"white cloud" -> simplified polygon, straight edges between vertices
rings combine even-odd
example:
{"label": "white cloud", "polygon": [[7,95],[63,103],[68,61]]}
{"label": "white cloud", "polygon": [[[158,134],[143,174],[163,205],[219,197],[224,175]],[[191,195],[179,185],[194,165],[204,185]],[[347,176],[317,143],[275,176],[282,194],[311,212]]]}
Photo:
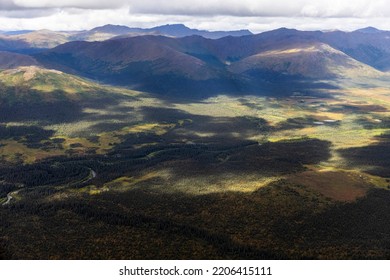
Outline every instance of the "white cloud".
{"label": "white cloud", "polygon": [[[54,14],[59,10],[55,9],[36,9],[26,10],[20,9],[17,9],[13,10],[0,10],[0,16],[5,17],[7,18],[6,21],[10,20],[9,18],[15,18],[29,20],[33,18],[44,17]],[[4,25],[4,24],[5,23],[1,24]]]}
{"label": "white cloud", "polygon": [[250,16],[287,17],[305,16],[316,17],[381,17],[390,16],[390,6],[386,0],[296,0],[292,1],[280,0],[170,0],[75,0],[0,0],[0,10],[25,9],[78,8],[83,9],[117,9],[122,7],[129,6],[131,13],[150,14],[183,15],[217,15]]}
{"label": "white cloud", "polygon": [[131,12],[138,13],[165,14],[196,15],[223,15],[246,16],[293,17],[299,16],[322,17],[367,17],[390,16],[390,9],[387,1],[381,0],[377,1],[365,0],[296,0],[292,1],[280,0],[223,0],[225,1],[217,0],[174,0],[170,1],[160,0],[144,0],[140,1],[133,1],[129,2]]}
{"label": "white cloud", "polygon": [[0,10],[8,10],[17,9],[20,8],[16,5],[15,4],[13,0],[0,0]]}
{"label": "white cloud", "polygon": [[372,1],[368,0],[297,0],[293,1],[279,0],[162,0],[64,0],[0,0],[0,19],[2,23],[1,29],[5,30],[28,29],[44,29],[64,30],[87,29],[110,23],[139,27],[150,27],[170,23],[183,23],[193,28],[216,30],[249,29],[254,32],[258,32],[283,27],[311,30],[337,29],[352,30],[370,25],[383,29],[390,30],[390,23],[387,19],[390,15],[390,7],[385,0]]}
{"label": "white cloud", "polygon": [[[107,1],[89,0],[55,0],[57,1],[49,0],[13,0],[14,4],[20,7],[25,8],[62,8],[69,7],[73,8],[94,9],[103,9],[118,8],[123,6],[130,1],[124,0],[111,0]],[[5,0],[9,2],[11,0]]]}

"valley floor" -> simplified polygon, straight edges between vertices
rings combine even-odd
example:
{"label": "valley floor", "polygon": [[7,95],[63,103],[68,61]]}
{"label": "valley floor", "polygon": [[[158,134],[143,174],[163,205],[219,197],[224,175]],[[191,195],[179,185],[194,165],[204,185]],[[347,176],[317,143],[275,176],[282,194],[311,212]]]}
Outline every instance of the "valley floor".
{"label": "valley floor", "polygon": [[328,90],[317,97],[299,92],[281,98],[221,95],[199,100],[164,100],[148,94],[125,90],[114,98],[96,97],[96,102],[84,102],[79,96],[65,105],[47,100],[53,109],[48,114],[45,106],[35,107],[34,118],[17,114],[25,105],[15,102],[9,109],[0,126],[0,258],[7,259],[384,259],[390,258],[390,158],[390,99],[388,89],[379,85],[363,89],[351,87],[347,90]]}

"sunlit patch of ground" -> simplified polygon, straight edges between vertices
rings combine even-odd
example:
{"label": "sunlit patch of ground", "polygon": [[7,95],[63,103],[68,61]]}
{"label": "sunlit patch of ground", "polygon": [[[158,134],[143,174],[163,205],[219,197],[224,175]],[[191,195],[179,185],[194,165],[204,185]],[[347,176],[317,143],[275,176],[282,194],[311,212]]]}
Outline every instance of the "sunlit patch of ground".
{"label": "sunlit patch of ground", "polygon": [[[80,137],[70,137],[63,135],[59,134],[54,138],[60,138],[64,139],[63,147],[66,149],[71,149],[81,152],[85,152],[89,149],[96,149],[96,153],[103,154],[112,149],[117,144],[121,143],[122,139],[119,137],[129,134],[135,134],[144,132],[151,133],[157,135],[162,135],[166,133],[171,129],[175,128],[179,124],[151,123],[144,123],[131,126],[127,126],[119,130],[111,132],[106,132],[95,134],[98,138],[98,142],[92,142],[86,138]],[[76,148],[71,147],[76,144],[76,145],[80,145]],[[46,128],[54,128],[53,126],[49,126]],[[138,147],[142,147],[142,145],[138,145]]]}
{"label": "sunlit patch of ground", "polygon": [[121,133],[133,133],[148,132],[152,132],[156,134],[156,135],[160,135],[164,134],[170,129],[174,128],[176,124],[168,124],[148,123],[144,123],[146,124],[142,124],[136,125],[122,129]]}
{"label": "sunlit patch of ground", "polygon": [[4,160],[15,163],[18,162],[28,163],[32,163],[38,160],[54,156],[64,155],[64,151],[58,150],[54,150],[46,151],[39,149],[34,149],[30,148],[25,145],[14,140],[6,140],[4,141],[0,141],[0,155],[2,158]]}
{"label": "sunlit patch of ground", "polygon": [[379,105],[383,106],[387,108],[390,108],[390,92],[389,88],[381,87],[371,87],[367,88],[354,88],[344,89],[343,92],[344,93],[343,98],[345,100],[352,101],[356,100],[357,101],[361,101],[370,103],[375,105]]}
{"label": "sunlit patch of ground", "polygon": [[332,142],[334,150],[343,148],[367,146],[376,142],[375,137],[380,135],[388,131],[388,129],[383,129],[367,130],[358,125],[356,125],[352,122],[347,121],[339,126],[334,126],[318,125],[302,129],[286,130],[270,134],[268,138],[269,141],[274,142],[284,140],[297,139],[305,137],[320,139]]}
{"label": "sunlit patch of ground", "polygon": [[124,176],[125,177],[120,177],[112,181],[105,184],[104,183],[104,188],[105,188],[111,191],[127,191],[137,187],[138,184],[146,182],[154,179],[163,180],[168,180],[171,176],[170,172],[167,170],[163,170],[159,171],[155,171],[147,172],[145,174],[138,176],[134,177],[130,177]]}
{"label": "sunlit patch of ground", "polygon": [[127,191],[137,188],[146,189],[153,191],[167,193],[181,193],[191,195],[199,195],[224,192],[241,192],[248,193],[253,192],[274,182],[280,179],[280,177],[263,176],[255,174],[249,175],[245,174],[241,176],[237,176],[237,174],[209,175],[202,175],[196,177],[178,178],[175,177],[171,170],[167,169],[161,169],[154,171],[149,171],[139,176],[127,177],[129,176],[120,177],[112,181],[105,183],[103,187],[97,189],[94,187],[89,186],[83,189],[85,191],[91,194],[95,194],[106,191],[120,192]]}
{"label": "sunlit patch of ground", "polygon": [[[209,98],[201,102],[194,102],[178,104],[175,104],[175,108],[186,112],[190,114],[206,116],[219,117],[235,117],[248,115],[252,115],[256,114],[256,110],[250,108],[244,105],[239,101],[241,98],[230,97],[225,95],[220,95],[220,96]],[[249,98],[254,99],[256,104],[264,104],[266,99],[262,97],[251,97]]]}
{"label": "sunlit patch of ground", "polygon": [[200,195],[212,193],[237,192],[241,192],[248,193],[253,192],[270,184],[280,179],[280,177],[265,177],[258,175],[244,175],[240,176],[236,174],[224,174],[220,176],[216,175],[202,176],[194,178],[189,178],[181,179],[173,183],[170,188],[165,191],[170,192],[180,192],[193,195]]}

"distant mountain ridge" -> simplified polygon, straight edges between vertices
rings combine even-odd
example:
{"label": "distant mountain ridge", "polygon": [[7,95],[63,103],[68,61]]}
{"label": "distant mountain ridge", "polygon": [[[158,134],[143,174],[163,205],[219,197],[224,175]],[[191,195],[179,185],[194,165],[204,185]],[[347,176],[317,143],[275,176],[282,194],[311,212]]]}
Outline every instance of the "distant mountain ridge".
{"label": "distant mountain ridge", "polygon": [[225,31],[210,31],[194,29],[189,28],[182,24],[169,24],[161,26],[150,28],[131,28],[126,26],[118,25],[106,25],[94,28],[88,31],[77,33],[71,36],[72,41],[76,40],[91,41],[99,41],[106,40],[114,38],[118,36],[123,37],[128,37],[144,35],[159,35],[171,37],[184,37],[189,36],[196,35],[211,39],[216,39],[228,36],[240,36],[253,35],[249,30]]}
{"label": "distant mountain ridge", "polygon": [[212,39],[216,39],[227,36],[238,36],[253,35],[249,30],[225,31],[210,31],[194,29],[189,28],[182,24],[171,24],[149,28],[132,28],[120,25],[108,25],[97,27],[87,31],[65,31],[37,30],[36,31],[28,30],[16,31],[0,32],[0,50],[5,51],[25,50],[31,48],[43,49],[51,48],[67,42],[76,41],[104,41],[119,36],[124,36],[159,35],[171,37],[182,37],[196,35]]}
{"label": "distant mountain ridge", "polygon": [[[316,87],[319,82],[324,80],[351,79],[358,80],[362,78],[389,77],[386,72],[390,70],[390,32],[368,27],[351,32],[335,31],[301,31],[293,29],[282,28],[254,35],[234,36],[226,36],[216,39],[206,38],[202,33],[218,35],[223,34],[193,29],[180,24],[175,24],[146,29],[112,25],[97,27],[89,31],[60,33],[46,30],[35,31],[11,36],[0,35],[0,49],[12,52],[37,51],[30,56],[14,55],[7,53],[0,54],[0,68],[7,69],[16,66],[38,65],[106,83],[125,86],[135,89],[164,94],[186,95],[204,93],[227,92],[238,93],[243,92],[252,93],[276,92],[297,91],[301,88]],[[232,34],[242,34],[238,31]]]}
{"label": "distant mountain ridge", "polygon": [[385,32],[385,31],[377,29],[377,28],[369,26],[369,27],[364,28],[356,30],[355,31],[355,32],[368,33],[376,33]]}
{"label": "distant mountain ridge", "polygon": [[152,30],[159,32],[163,35],[164,34],[169,34],[175,37],[183,37],[192,35],[196,35],[211,39],[216,39],[228,36],[232,36],[235,37],[253,35],[253,33],[246,29],[242,30],[230,31],[209,31],[205,30],[191,29],[182,24],[173,24],[171,25],[165,25],[157,27],[152,28]]}

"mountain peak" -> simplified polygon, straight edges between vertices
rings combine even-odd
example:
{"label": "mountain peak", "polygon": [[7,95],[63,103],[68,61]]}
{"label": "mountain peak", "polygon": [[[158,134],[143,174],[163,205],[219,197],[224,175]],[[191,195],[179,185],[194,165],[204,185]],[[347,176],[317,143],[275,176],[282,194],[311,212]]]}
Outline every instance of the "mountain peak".
{"label": "mountain peak", "polygon": [[152,28],[151,29],[151,30],[163,33],[166,33],[175,36],[181,36],[188,33],[188,32],[192,30],[183,24],[167,24],[165,25],[159,26]]}
{"label": "mountain peak", "polygon": [[96,27],[90,30],[92,32],[100,32],[105,33],[120,34],[125,32],[125,33],[130,31],[130,28],[126,26],[120,25],[107,24],[102,26]]}
{"label": "mountain peak", "polygon": [[165,24],[167,25],[163,25],[155,27],[153,28],[160,29],[168,28],[173,29],[185,29],[187,30],[191,28],[189,28],[183,24]]}
{"label": "mountain peak", "polygon": [[378,29],[374,27],[369,26],[369,27],[364,28],[356,30],[355,32],[366,33],[379,33],[384,31]]}

